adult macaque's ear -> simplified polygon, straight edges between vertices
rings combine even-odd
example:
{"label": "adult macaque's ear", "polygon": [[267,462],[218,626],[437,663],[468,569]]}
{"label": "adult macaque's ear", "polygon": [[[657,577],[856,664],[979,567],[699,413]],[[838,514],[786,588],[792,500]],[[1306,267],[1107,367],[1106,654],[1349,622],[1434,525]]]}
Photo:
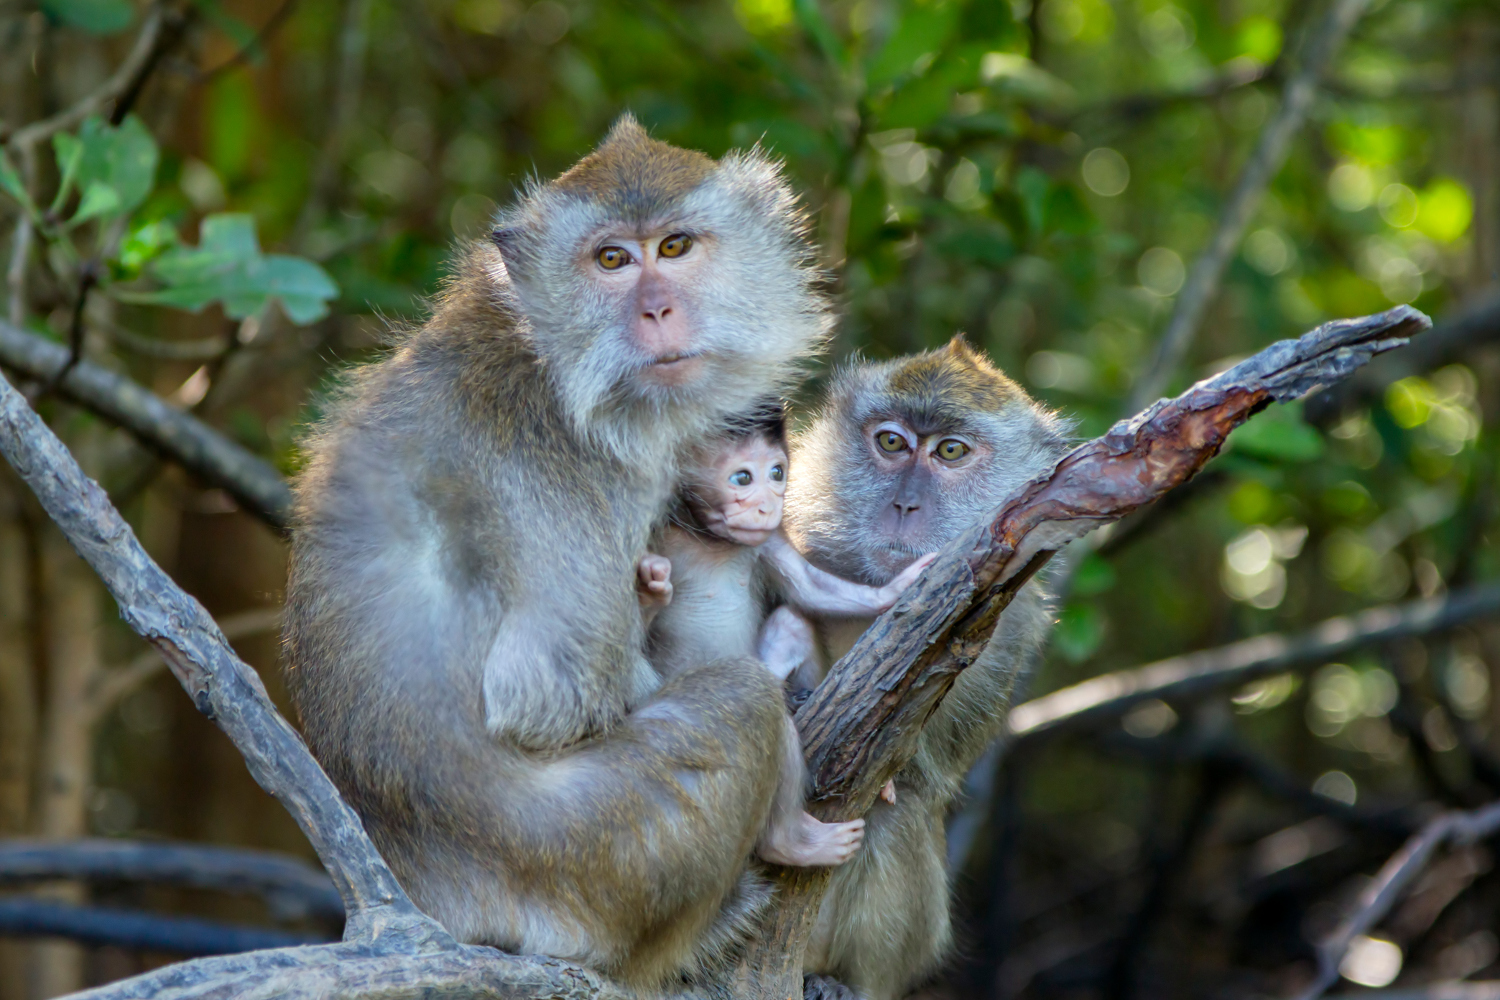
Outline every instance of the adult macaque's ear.
{"label": "adult macaque's ear", "polygon": [[512,256],[520,236],[520,228],[512,227],[494,229],[490,235],[491,240],[507,260]]}
{"label": "adult macaque's ear", "polygon": [[513,226],[497,228],[490,233],[490,240],[499,250],[507,272],[513,279],[520,276],[524,256],[522,249],[523,232],[521,228]]}

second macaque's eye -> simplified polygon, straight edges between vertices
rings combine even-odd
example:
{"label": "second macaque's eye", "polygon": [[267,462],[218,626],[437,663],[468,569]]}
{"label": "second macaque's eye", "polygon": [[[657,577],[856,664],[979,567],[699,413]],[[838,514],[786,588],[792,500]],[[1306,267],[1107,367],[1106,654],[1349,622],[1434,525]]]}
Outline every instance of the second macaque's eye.
{"label": "second macaque's eye", "polygon": [[949,462],[958,461],[970,452],[969,446],[956,439],[945,439],[937,445],[936,452],[941,459]]}
{"label": "second macaque's eye", "polygon": [[729,476],[729,482],[734,485],[742,487],[751,485],[753,478],[752,474],[747,470],[742,469],[736,471]]}
{"label": "second macaque's eye", "polygon": [[691,237],[685,234],[675,234],[663,240],[658,248],[660,256],[668,258],[674,258],[682,256],[691,248],[693,241]]}
{"label": "second macaque's eye", "polygon": [[769,476],[772,481],[779,483],[784,481],[785,477],[785,470],[782,465],[778,464],[771,468]]}
{"label": "second macaque's eye", "polygon": [[888,453],[896,453],[906,449],[906,441],[902,436],[892,431],[883,431],[876,434],[876,441],[881,450]]}
{"label": "second macaque's eye", "polygon": [[616,270],[628,263],[632,260],[629,253],[623,248],[616,246],[605,246],[598,251],[597,258],[599,265],[606,270]]}

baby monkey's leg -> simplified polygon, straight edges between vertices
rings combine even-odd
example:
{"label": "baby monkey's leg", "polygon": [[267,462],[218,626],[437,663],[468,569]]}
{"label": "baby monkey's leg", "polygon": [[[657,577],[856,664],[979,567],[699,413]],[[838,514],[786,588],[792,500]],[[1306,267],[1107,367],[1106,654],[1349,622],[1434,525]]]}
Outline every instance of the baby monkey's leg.
{"label": "baby monkey's leg", "polygon": [[763,625],[757,645],[757,654],[773,675],[784,681],[801,666],[811,660],[815,649],[814,633],[809,622],[790,606],[782,605],[770,614]]}
{"label": "baby monkey's leg", "polygon": [[763,860],[787,866],[831,866],[843,864],[858,850],[864,835],[865,820],[861,819],[840,823],[823,823],[804,811],[806,768],[798,736],[791,719],[787,717],[783,740],[783,761],[772,812],[757,848],[757,853]]}

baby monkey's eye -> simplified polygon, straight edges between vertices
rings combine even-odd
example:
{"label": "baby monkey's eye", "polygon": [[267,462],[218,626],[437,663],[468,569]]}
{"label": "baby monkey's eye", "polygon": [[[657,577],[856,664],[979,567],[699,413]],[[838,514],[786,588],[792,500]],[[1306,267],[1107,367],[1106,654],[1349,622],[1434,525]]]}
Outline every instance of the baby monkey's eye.
{"label": "baby monkey's eye", "polygon": [[747,470],[742,469],[736,471],[729,476],[729,482],[734,485],[743,487],[751,484],[753,480],[752,474]]}
{"label": "baby monkey's eye", "polygon": [[663,240],[659,247],[660,257],[675,258],[683,255],[690,249],[693,243],[692,238],[685,234],[675,234]]}
{"label": "baby monkey's eye", "polygon": [[939,443],[936,450],[939,457],[946,461],[957,461],[970,452],[969,446],[956,439],[945,439]]}
{"label": "baby monkey's eye", "polygon": [[876,441],[881,450],[890,453],[895,453],[906,449],[906,441],[902,436],[892,431],[884,431],[876,433]]}
{"label": "baby monkey's eye", "polygon": [[784,481],[785,477],[785,469],[781,464],[776,464],[770,471],[769,475],[771,480],[778,483]]}
{"label": "baby monkey's eye", "polygon": [[632,258],[626,250],[617,246],[605,246],[598,251],[597,260],[600,266],[607,270],[615,270],[630,262]]}

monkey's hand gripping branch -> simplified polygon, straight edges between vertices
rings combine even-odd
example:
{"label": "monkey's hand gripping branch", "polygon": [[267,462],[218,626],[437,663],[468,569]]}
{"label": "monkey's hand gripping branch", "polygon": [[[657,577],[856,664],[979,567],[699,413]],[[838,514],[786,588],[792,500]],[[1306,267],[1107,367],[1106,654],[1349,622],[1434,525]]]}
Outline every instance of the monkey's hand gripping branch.
{"label": "monkey's hand gripping branch", "polygon": [[[1430,319],[1413,308],[1401,306],[1374,316],[1330,322],[1297,339],[1278,342],[1232,368],[1113,426],[1105,435],[1081,445],[999,507],[991,522],[974,526],[946,548],[921,577],[834,667],[796,716],[814,785],[809,811],[827,822],[866,814],[881,786],[912,757],[920,730],[960,672],[974,662],[995,629],[999,616],[1028,579],[1065,543],[1124,516],[1188,480],[1219,451],[1231,431],[1272,402],[1288,401],[1346,378],[1374,356],[1405,344],[1409,336],[1431,327]],[[748,966],[763,995],[781,993],[800,974],[802,949],[828,878],[827,870],[784,870],[777,919]],[[782,979],[764,974],[784,960]]]}

